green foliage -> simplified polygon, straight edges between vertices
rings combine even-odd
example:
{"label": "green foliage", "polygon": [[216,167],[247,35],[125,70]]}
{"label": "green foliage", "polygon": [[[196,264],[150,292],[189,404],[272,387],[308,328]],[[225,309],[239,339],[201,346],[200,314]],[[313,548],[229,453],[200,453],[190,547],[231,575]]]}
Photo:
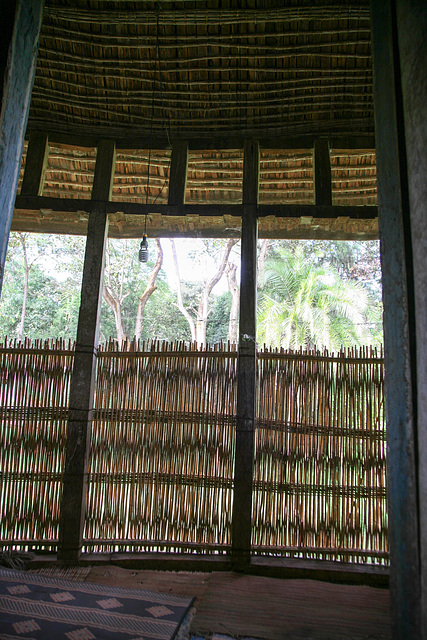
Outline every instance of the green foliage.
{"label": "green foliage", "polygon": [[307,251],[308,245],[295,241],[286,243],[281,246],[274,244],[272,255],[266,262],[259,302],[259,324],[258,341],[286,348],[298,348],[302,346],[306,348],[325,347],[336,350],[344,346],[380,343],[377,327],[380,311],[379,305],[374,303],[373,297],[367,288],[350,277],[344,277],[345,269],[339,272],[331,259],[327,259],[322,251],[314,252]]}
{"label": "green foliage", "polygon": [[[24,336],[33,339],[43,339],[60,337],[75,340],[80,299],[81,274],[83,257],[84,239],[77,237],[64,237],[39,234],[24,234],[28,254],[29,286],[24,326]],[[22,245],[17,234],[11,233],[5,267],[5,275],[0,306],[0,337],[15,338],[20,321],[24,291],[24,265]]]}
{"label": "green foliage", "polygon": [[230,292],[226,292],[215,298],[213,307],[208,320],[206,337],[208,343],[213,344],[220,342],[226,342],[228,336],[229,320],[231,304],[231,296]]}
{"label": "green foliage", "polygon": [[[271,241],[259,293],[259,325],[258,342],[296,346],[326,345],[334,349],[342,345],[377,344],[382,342],[381,276],[377,242],[286,241]],[[25,234],[29,268],[29,289],[23,335],[30,338],[76,338],[85,238],[69,236],[47,236],[40,234]],[[106,281],[120,293],[124,327],[128,337],[134,336],[137,302],[145,289],[156,258],[155,243],[150,243],[150,261],[141,268],[138,259],[139,240],[110,241],[107,260]],[[162,268],[156,281],[157,289],[149,298],[144,311],[142,339],[182,340],[189,341],[191,336],[187,321],[177,307],[176,292],[170,288],[166,271]],[[24,267],[22,243],[18,234],[11,234],[0,308],[0,337],[15,337],[20,323],[24,285]],[[228,291],[218,296],[212,295],[207,325],[207,342],[214,343],[227,340],[231,296]],[[223,251],[224,241],[206,242],[188,243],[195,271],[205,275],[214,273],[216,253]],[[188,266],[182,272],[182,293],[185,306],[195,318],[204,283],[185,279]],[[116,336],[114,315],[110,307],[103,301],[101,313],[100,342]]]}
{"label": "green foliage", "polygon": [[144,315],[144,321],[142,337],[145,340],[153,338],[172,342],[176,340],[181,341],[190,341],[191,337],[188,324],[176,305],[176,295],[168,289],[167,282],[161,281],[157,289],[149,299],[147,303]]}

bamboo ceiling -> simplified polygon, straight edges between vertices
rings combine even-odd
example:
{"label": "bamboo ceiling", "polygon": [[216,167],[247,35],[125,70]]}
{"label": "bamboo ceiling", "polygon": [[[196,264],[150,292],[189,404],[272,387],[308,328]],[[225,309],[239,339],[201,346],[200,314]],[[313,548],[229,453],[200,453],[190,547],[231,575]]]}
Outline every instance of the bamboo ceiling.
{"label": "bamboo ceiling", "polygon": [[[171,144],[179,138],[190,141],[185,202],[191,204],[240,204],[242,196],[243,139],[252,136],[261,144],[259,205],[314,204],[312,144],[320,136],[330,138],[333,205],[376,205],[375,146],[357,145],[357,140],[373,140],[373,108],[369,0],[310,0],[170,0],[131,2],[124,0],[46,0],[28,127],[28,133],[37,130],[49,132],[50,151],[43,196],[90,199],[97,142],[101,137],[115,138],[118,148],[112,202],[167,203]],[[33,212],[17,211],[14,228],[34,225],[55,231],[81,228],[78,215],[67,222],[51,212],[31,219]],[[208,236],[216,227],[220,236],[231,222],[211,219],[204,230],[196,211],[192,221],[164,219],[155,233],[166,231],[185,235],[194,225]],[[276,220],[271,216],[260,221],[260,233],[274,236],[303,235],[308,220]],[[347,225],[347,232],[372,237],[377,233],[376,221],[359,223],[356,219]],[[140,221],[129,221],[111,229],[114,235],[139,233]],[[325,238],[334,226],[342,226],[342,220],[331,220],[323,225]],[[152,148],[149,185],[147,181],[148,150]],[[79,148],[67,151],[66,142]]]}

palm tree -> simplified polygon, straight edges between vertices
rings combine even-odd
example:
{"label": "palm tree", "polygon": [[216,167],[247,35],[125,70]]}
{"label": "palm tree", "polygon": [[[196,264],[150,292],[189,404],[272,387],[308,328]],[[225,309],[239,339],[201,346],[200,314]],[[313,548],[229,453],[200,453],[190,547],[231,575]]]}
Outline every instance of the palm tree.
{"label": "palm tree", "polygon": [[316,256],[305,255],[300,244],[295,249],[281,248],[275,258],[267,260],[261,285],[258,313],[258,342],[288,348],[321,348],[338,349],[342,346],[355,346],[372,342],[366,316],[370,299],[368,293],[360,284],[341,278],[333,267],[326,268],[316,263]]}

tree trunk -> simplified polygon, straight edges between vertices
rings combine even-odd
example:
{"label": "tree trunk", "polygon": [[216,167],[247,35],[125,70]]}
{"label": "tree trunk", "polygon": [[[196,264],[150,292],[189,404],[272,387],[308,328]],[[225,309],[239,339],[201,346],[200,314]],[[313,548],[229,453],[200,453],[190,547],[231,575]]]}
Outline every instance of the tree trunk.
{"label": "tree trunk", "polygon": [[177,305],[179,309],[186,319],[189,325],[191,333],[191,338],[192,342],[196,342],[196,329],[194,321],[190,314],[185,307],[183,303],[182,296],[182,291],[176,249],[175,244],[172,238],[170,240],[172,251],[175,269],[177,281]]}
{"label": "tree trunk", "polygon": [[103,289],[103,296],[107,303],[113,311],[115,319],[117,339],[120,346],[127,338],[124,328],[122,315],[121,308],[121,301],[115,296],[113,291],[107,287],[104,282]]}
{"label": "tree trunk", "polygon": [[228,267],[227,276],[228,285],[232,298],[229,321],[228,339],[230,343],[237,344],[238,340],[238,325],[239,303],[239,289],[236,276],[237,270],[237,265],[231,263]]}
{"label": "tree trunk", "polygon": [[24,262],[24,283],[23,300],[21,310],[21,317],[19,326],[17,332],[17,338],[20,342],[23,340],[27,301],[29,285],[29,275],[30,267],[28,263],[28,259],[26,241],[26,234],[18,233],[22,245]]}
{"label": "tree trunk", "polygon": [[209,297],[214,287],[219,281],[224,273],[227,265],[231,250],[237,243],[239,239],[229,239],[225,248],[220,264],[216,273],[210,281],[206,282],[203,291],[200,301],[197,314],[196,339],[198,345],[206,345],[206,331],[209,307]]}
{"label": "tree trunk", "polygon": [[163,253],[160,240],[156,238],[157,250],[157,259],[155,265],[150,274],[147,286],[139,300],[138,304],[135,328],[135,338],[140,341],[143,325],[143,317],[146,304],[149,298],[157,288],[155,283],[163,263]]}

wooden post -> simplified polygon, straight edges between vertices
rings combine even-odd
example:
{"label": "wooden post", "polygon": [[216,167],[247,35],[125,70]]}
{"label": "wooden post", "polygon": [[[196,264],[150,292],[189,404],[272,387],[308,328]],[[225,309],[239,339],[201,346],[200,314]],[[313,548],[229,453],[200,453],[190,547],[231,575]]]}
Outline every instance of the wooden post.
{"label": "wooden post", "polygon": [[427,426],[427,226],[427,36],[427,4],[425,0],[396,0],[396,18],[398,38],[404,124],[406,159],[406,167],[408,178],[408,202],[409,206],[412,246],[412,273],[414,292],[416,357],[415,363],[416,387],[416,405],[415,454],[418,508],[419,553],[420,571],[420,638],[427,639]]}
{"label": "wooden post", "polygon": [[330,155],[329,140],[325,138],[320,138],[315,140],[314,149],[314,178],[315,204],[317,205],[332,206],[332,193],[331,170]]}
{"label": "wooden post", "polygon": [[390,583],[392,604],[391,609],[394,639],[416,640],[422,638],[420,623],[420,571],[416,465],[416,428],[413,393],[414,389],[414,364],[416,355],[414,341],[414,312],[411,234],[407,187],[406,154],[404,135],[401,125],[403,121],[400,80],[399,61],[394,58],[397,48],[394,9],[391,3],[380,0],[371,0],[371,18],[373,41],[374,88],[377,159],[379,226],[381,254],[384,313],[385,377],[387,437],[389,539],[391,558]]}
{"label": "wooden post", "polygon": [[81,554],[85,511],[88,458],[90,442],[96,367],[96,355],[98,344],[98,327],[102,293],[105,247],[108,229],[108,222],[106,212],[106,202],[111,198],[115,158],[115,146],[113,141],[103,140],[98,146],[97,156],[92,194],[92,206],[88,226],[76,344],[72,379],[70,389],[69,414],[61,509],[59,557],[66,564],[76,564]]}
{"label": "wooden post", "polygon": [[172,149],[171,160],[170,178],[169,182],[168,203],[170,205],[183,205],[185,198],[186,183],[187,177],[187,165],[188,143],[187,141],[180,140],[174,142]]}
{"label": "wooden post", "polygon": [[37,196],[42,195],[46,172],[47,163],[49,151],[48,138],[48,133],[36,131],[30,134],[23,179],[21,190],[21,195],[28,196],[36,195]]}
{"label": "wooden post", "polygon": [[244,149],[242,234],[241,239],[241,274],[240,297],[237,405],[233,511],[232,516],[232,560],[234,568],[238,570],[244,569],[250,561],[252,517],[252,492],[256,414],[256,376],[257,358],[256,345],[257,223],[257,209],[259,166],[259,147],[255,141],[246,141]]}
{"label": "wooden post", "polygon": [[22,152],[36,65],[36,60],[43,13],[44,0],[19,0],[15,2],[2,2],[2,41],[0,47],[0,81],[1,93],[0,116],[0,293],[2,286],[5,260],[19,175]]}

